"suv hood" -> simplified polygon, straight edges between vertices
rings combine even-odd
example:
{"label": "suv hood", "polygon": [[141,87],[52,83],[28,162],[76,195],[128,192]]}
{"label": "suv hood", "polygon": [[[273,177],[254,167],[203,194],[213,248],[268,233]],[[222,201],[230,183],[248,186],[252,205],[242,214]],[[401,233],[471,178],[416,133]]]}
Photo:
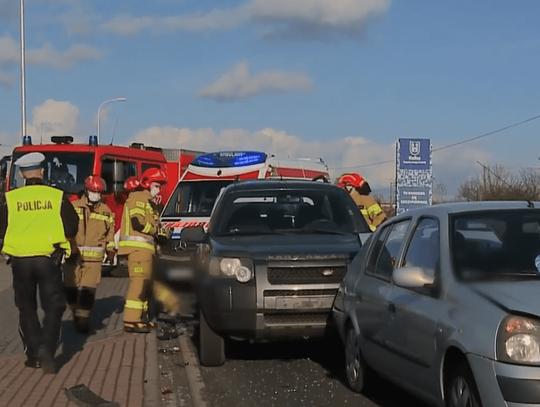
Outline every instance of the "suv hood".
{"label": "suv hood", "polygon": [[479,295],[505,311],[517,311],[531,314],[532,315],[540,315],[540,297],[538,294],[540,291],[540,276],[535,279],[534,277],[528,278],[518,281],[503,281],[474,283],[470,284],[471,289]]}
{"label": "suv hood", "polygon": [[272,255],[299,255],[306,254],[329,255],[340,254],[349,257],[351,253],[356,254],[360,248],[360,240],[357,234],[338,235],[340,234],[313,234],[307,235],[289,234],[285,235],[274,234],[270,235],[213,237],[214,254],[220,256],[229,255],[227,256],[247,257],[255,259],[267,258]]}

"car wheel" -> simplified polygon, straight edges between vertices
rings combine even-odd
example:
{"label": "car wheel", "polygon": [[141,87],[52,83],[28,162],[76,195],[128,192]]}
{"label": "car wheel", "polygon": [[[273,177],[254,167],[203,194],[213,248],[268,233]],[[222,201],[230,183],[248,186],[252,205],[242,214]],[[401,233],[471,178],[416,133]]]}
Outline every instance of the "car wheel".
{"label": "car wheel", "polygon": [[350,387],[353,391],[360,393],[364,389],[366,380],[366,374],[368,370],[361,352],[358,337],[352,325],[347,328],[345,348],[346,372],[347,380]]}
{"label": "car wheel", "polygon": [[461,362],[453,371],[448,381],[445,398],[446,398],[446,407],[482,407],[482,406],[476,384],[472,373],[467,364]]}
{"label": "car wheel", "polygon": [[223,338],[215,333],[208,325],[202,311],[200,313],[199,340],[200,342],[200,363],[204,366],[219,366],[224,364],[225,360],[225,342]]}

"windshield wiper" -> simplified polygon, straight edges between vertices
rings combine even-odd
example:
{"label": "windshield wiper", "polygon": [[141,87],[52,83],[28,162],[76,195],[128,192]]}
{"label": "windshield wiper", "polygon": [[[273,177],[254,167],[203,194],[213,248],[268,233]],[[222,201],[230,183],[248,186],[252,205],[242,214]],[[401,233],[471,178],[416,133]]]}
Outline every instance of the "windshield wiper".
{"label": "windshield wiper", "polygon": [[267,230],[245,229],[234,229],[229,231],[218,233],[217,236],[230,236],[234,235],[238,236],[245,235],[264,235],[283,234],[277,231]]}

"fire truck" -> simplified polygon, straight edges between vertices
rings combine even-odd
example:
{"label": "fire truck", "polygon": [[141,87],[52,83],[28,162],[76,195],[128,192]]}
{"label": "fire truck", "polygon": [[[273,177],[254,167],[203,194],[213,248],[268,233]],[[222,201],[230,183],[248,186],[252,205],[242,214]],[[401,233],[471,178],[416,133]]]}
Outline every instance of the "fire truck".
{"label": "fire truck", "polygon": [[183,174],[171,195],[161,215],[162,226],[173,229],[173,234],[168,246],[162,247],[162,254],[160,258],[160,268],[163,279],[170,281],[188,280],[192,278],[190,270],[186,263],[197,248],[197,245],[187,245],[181,238],[181,232],[184,227],[201,225],[206,227],[214,204],[221,190],[226,186],[238,180],[261,179],[318,179],[328,182],[330,178],[327,165],[320,159],[303,158],[295,159],[283,159],[258,151],[224,151],[199,155],[193,159]]}
{"label": "fire truck", "polygon": [[104,194],[104,200],[115,214],[116,218],[115,232],[120,228],[121,216],[127,195],[123,189],[124,181],[131,176],[139,176],[149,168],[155,167],[163,170],[168,175],[168,182],[162,189],[160,194],[156,198],[156,203],[164,202],[168,200],[173,189],[187,167],[190,161],[202,153],[197,151],[180,149],[165,149],[147,146],[141,143],[134,143],[129,146],[109,145],[98,145],[96,136],[90,136],[88,144],[73,143],[73,136],[54,136],[48,144],[32,144],[31,136],[24,136],[23,145],[14,148],[11,158],[11,166],[7,172],[6,181],[6,190],[11,190],[23,185],[23,180],[13,164],[20,156],[32,152],[39,152],[45,154],[44,180],[46,184],[60,189],[70,194],[74,200],[83,193],[85,179],[92,174],[99,174],[105,181],[107,189]]}

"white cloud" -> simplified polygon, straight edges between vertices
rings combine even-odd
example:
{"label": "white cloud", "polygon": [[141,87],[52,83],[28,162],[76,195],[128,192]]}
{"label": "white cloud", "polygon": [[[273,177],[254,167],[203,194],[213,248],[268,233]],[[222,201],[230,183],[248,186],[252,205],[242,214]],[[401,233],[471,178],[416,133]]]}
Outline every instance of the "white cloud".
{"label": "white cloud", "polygon": [[389,6],[391,0],[274,0],[270,1],[264,0],[253,0],[244,7],[244,11],[254,19],[259,19],[279,21],[303,21],[323,25],[337,27],[353,27],[364,22],[370,16],[384,12]]}
{"label": "white cloud", "polygon": [[27,124],[27,134],[32,136],[36,144],[43,136],[43,142],[49,142],[51,136],[58,135],[75,135],[79,132],[80,126],[79,120],[80,112],[78,107],[66,101],[58,101],[50,99],[32,109],[32,118],[31,122]]}
{"label": "white cloud", "polygon": [[[25,53],[26,60],[26,64],[30,64],[48,66],[58,69],[66,69],[71,68],[76,62],[95,60],[101,58],[105,53],[94,47],[82,44],[77,44],[73,45],[68,49],[64,51],[55,50],[51,43],[44,43],[41,49],[27,49]],[[20,60],[20,48],[18,43],[12,38],[8,36],[0,37],[0,64],[18,64]]]}
{"label": "white cloud", "polygon": [[8,88],[14,85],[15,81],[15,77],[12,75],[8,73],[0,71],[0,87]]}
{"label": "white cloud", "polygon": [[244,99],[258,94],[271,92],[274,93],[280,93],[300,90],[301,91],[311,90],[313,87],[312,80],[303,73],[289,73],[277,70],[271,71],[264,71],[255,76],[251,75],[247,62],[240,62],[236,67],[222,75],[215,83],[199,90],[197,94],[200,98],[211,99],[218,101],[231,101],[239,99]]}
{"label": "white cloud", "polygon": [[[46,143],[50,142],[51,136],[59,136],[68,135],[73,136],[75,142],[87,142],[86,136],[80,136],[81,130],[83,126],[80,121],[80,111],[78,107],[67,101],[58,101],[50,99],[43,103],[34,107],[31,112],[31,116],[27,115],[27,119],[26,134],[32,136],[34,144],[42,142]],[[21,144],[21,130],[19,129],[16,135],[5,132],[0,132],[0,147],[7,148],[10,152],[13,147]],[[0,149],[0,155],[5,150]]]}
{"label": "white cloud", "polygon": [[103,30],[115,33],[119,35],[124,35],[128,36],[137,34],[141,30],[154,27],[158,24],[159,19],[151,17],[133,17],[127,14],[123,14],[115,17],[101,26]]}
{"label": "white cloud", "polygon": [[194,14],[163,17],[135,17],[128,14],[121,14],[102,24],[102,29],[109,32],[124,36],[129,36],[134,35],[143,30],[148,29],[154,32],[189,31],[203,31],[226,30],[234,28],[244,20],[242,13],[237,10],[220,10],[216,9],[206,14]]}
{"label": "white cloud", "polygon": [[215,9],[205,14],[199,13],[165,17],[135,17],[128,14],[119,15],[101,25],[103,29],[121,35],[134,35],[142,30],[147,29],[157,32],[180,30],[193,31],[228,30],[246,22],[250,22],[263,25],[267,30],[266,35],[272,37],[309,40],[324,38],[329,35],[339,34],[356,37],[364,30],[369,18],[384,13],[389,7],[392,0],[251,0],[236,9]]}
{"label": "white cloud", "polygon": [[[344,172],[359,172],[369,181],[374,193],[389,197],[390,185],[395,179],[395,143],[382,144],[364,137],[350,137],[333,139],[326,142],[310,142],[281,130],[266,128],[253,132],[243,129],[225,129],[217,132],[210,128],[191,129],[168,126],[153,126],[139,131],[125,143],[141,142],[147,145],[168,148],[179,148],[210,152],[224,150],[257,150],[272,154],[279,158],[322,158],[329,168],[332,181]],[[34,143],[38,143],[42,136],[43,142],[49,142],[52,135],[73,135],[76,142],[86,142],[86,136],[78,136],[89,132],[81,130],[80,109],[69,102],[50,99],[32,109],[32,117],[27,126],[27,133],[33,137]],[[434,184],[444,183],[449,195],[455,195],[460,184],[471,175],[478,172],[477,160],[489,164],[492,158],[489,154],[473,146],[466,149],[449,149],[433,152],[433,160]],[[0,155],[9,153],[11,147],[20,144],[20,134],[11,134],[0,131]],[[380,162],[385,162],[380,165],[369,165]]]}
{"label": "white cloud", "polygon": [[[182,148],[210,152],[224,150],[260,150],[284,158],[322,158],[329,168],[333,181],[341,174],[347,172],[359,172],[368,180],[374,192],[389,197],[390,183],[395,181],[395,143],[381,144],[363,137],[350,137],[332,140],[327,142],[309,142],[283,131],[267,128],[252,132],[242,129],[233,129],[223,130],[218,133],[209,128],[196,129],[180,128],[169,126],[156,126],[141,130],[134,136],[134,140],[149,145],[171,148]],[[478,171],[476,162],[479,158],[486,162],[490,159],[489,155],[473,147],[464,151],[446,150],[434,153],[434,169],[435,183],[444,183],[449,194],[455,194],[460,183],[466,180],[469,175]],[[365,166],[379,162],[387,162],[381,165]]]}
{"label": "white cloud", "polygon": [[88,34],[96,30],[95,29],[101,21],[101,16],[93,10],[93,2],[89,2],[81,0],[47,0],[47,3],[58,7],[56,7],[59,11],[53,13],[55,20],[59,21],[66,26],[69,34]]}
{"label": "white cloud", "polygon": [[390,5],[390,0],[275,0],[271,1],[263,0],[253,0],[245,6],[243,11],[250,16],[250,20],[264,24],[266,28],[265,36],[269,38],[302,40],[308,41],[331,38],[338,35],[354,38],[359,38],[364,31],[370,18],[384,13]]}

